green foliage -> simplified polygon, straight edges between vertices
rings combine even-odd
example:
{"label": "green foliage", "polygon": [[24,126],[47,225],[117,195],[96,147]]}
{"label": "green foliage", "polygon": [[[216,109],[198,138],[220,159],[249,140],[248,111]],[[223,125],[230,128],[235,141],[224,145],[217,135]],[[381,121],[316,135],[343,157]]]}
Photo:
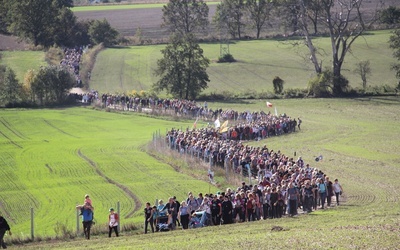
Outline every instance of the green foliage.
{"label": "green foliage", "polygon": [[[0,103],[12,106],[19,101],[21,93],[21,85],[18,81],[16,77],[15,73],[11,68],[7,67],[6,66],[4,73],[0,73]],[[4,67],[2,70],[0,67],[0,71],[4,71]]]}
{"label": "green foliage", "polygon": [[389,7],[380,11],[380,22],[382,23],[391,25],[400,23],[400,8],[395,6],[389,6]]}
{"label": "green foliage", "polygon": [[248,12],[249,18],[252,25],[256,30],[256,38],[259,39],[262,28],[264,27],[268,20],[270,15],[270,12],[272,8],[272,2],[271,2],[267,0],[247,0],[245,5]]}
{"label": "green foliage", "polygon": [[331,70],[326,70],[309,81],[308,86],[309,91],[308,95],[312,95],[315,97],[327,97],[334,96],[338,97],[344,95],[348,90],[348,81],[345,77],[341,75],[338,79]]}
{"label": "green foliage", "polygon": [[163,15],[164,26],[168,27],[171,32],[176,32],[182,35],[199,32],[205,31],[209,23],[208,18],[209,9],[207,5],[201,0],[170,0],[166,6],[165,4],[162,11]]}
{"label": "green foliage", "polygon": [[105,47],[109,47],[117,43],[118,31],[111,27],[111,26],[107,20],[103,19],[104,20],[96,20],[91,23],[89,29],[89,33],[91,40],[94,44],[98,44],[103,43]]}
{"label": "green foliage", "polygon": [[312,95],[315,97],[328,97],[332,95],[333,75],[331,71],[325,70],[327,71],[324,71],[320,74],[310,80],[308,84],[308,88],[309,92],[308,95]]}
{"label": "green foliage", "polygon": [[35,46],[42,45],[46,47],[50,46],[54,43],[53,32],[56,28],[58,12],[59,10],[56,4],[54,5],[52,0],[33,1],[29,0],[22,0],[20,1],[15,1],[9,10],[13,13],[11,20],[10,30],[15,34],[22,38],[32,41]]}
{"label": "green foliage", "polygon": [[45,53],[45,58],[46,62],[50,65],[56,65],[60,63],[60,62],[64,57],[64,53],[62,49],[58,47],[53,47],[52,45]]}
{"label": "green foliage", "polygon": [[40,105],[61,104],[65,99],[68,90],[74,86],[75,80],[67,69],[63,67],[57,66],[49,66],[45,67],[41,67],[35,76],[31,84],[31,89],[33,94],[39,101]]}
{"label": "green foliage", "polygon": [[203,55],[203,51],[195,40],[194,36],[190,34],[184,37],[175,34],[171,38],[170,44],[168,44],[166,48],[162,50],[163,58],[157,61],[156,75],[162,77],[153,86],[154,90],[158,92],[164,90],[164,89],[175,97],[189,99],[195,99],[203,89],[207,88],[207,82],[209,82],[209,78],[206,70],[209,65],[209,59]]}
{"label": "green foliage", "polygon": [[273,80],[273,85],[275,94],[281,94],[283,91],[284,79],[283,81],[280,77],[276,76]]}
{"label": "green foliage", "polygon": [[228,53],[226,54],[225,54],[221,57],[219,57],[217,62],[220,63],[229,63],[236,62],[236,61],[233,56],[233,55]]}
{"label": "green foliage", "polygon": [[213,18],[213,22],[214,22],[218,30],[222,33],[227,29],[231,37],[235,39],[236,38],[241,39],[245,25],[245,19],[244,21],[245,11],[245,0],[223,0],[217,7],[216,12]]}

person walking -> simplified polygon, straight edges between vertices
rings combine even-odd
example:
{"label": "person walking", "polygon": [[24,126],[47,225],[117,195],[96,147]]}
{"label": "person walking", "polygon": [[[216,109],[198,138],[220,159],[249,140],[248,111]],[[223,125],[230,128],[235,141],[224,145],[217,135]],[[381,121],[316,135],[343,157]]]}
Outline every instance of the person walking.
{"label": "person walking", "polygon": [[110,212],[108,220],[109,230],[109,237],[111,237],[112,231],[113,229],[117,237],[119,236],[118,231],[119,218],[118,214],[114,212],[114,208],[110,208],[109,211]]}
{"label": "person walking", "polygon": [[3,216],[0,216],[0,246],[4,249],[8,248],[7,247],[5,244],[4,239],[5,234],[8,230],[8,232],[11,237],[12,233],[10,227],[6,220]]}
{"label": "person walking", "polygon": [[145,226],[144,233],[147,234],[148,225],[150,222],[150,226],[153,233],[154,233],[153,216],[153,211],[152,207],[151,207],[149,202],[147,202],[144,210],[145,216]]}
{"label": "person walking", "polygon": [[318,193],[319,193],[321,209],[324,209],[325,200],[326,200],[327,189],[326,184],[325,184],[323,179],[319,179],[318,184]]}
{"label": "person walking", "polygon": [[343,189],[339,182],[338,183],[338,179],[335,179],[333,185],[332,184],[333,188],[334,194],[335,192],[337,206],[339,206],[339,196],[342,195],[343,191]]}
{"label": "person walking", "polygon": [[92,206],[88,203],[87,203],[82,207],[80,208],[82,212],[82,221],[85,238],[89,240],[90,238],[90,232],[93,221],[93,215]]}
{"label": "person walking", "polygon": [[181,224],[183,229],[188,229],[190,218],[190,211],[189,207],[186,203],[186,201],[182,201],[180,206],[178,215],[180,219]]}

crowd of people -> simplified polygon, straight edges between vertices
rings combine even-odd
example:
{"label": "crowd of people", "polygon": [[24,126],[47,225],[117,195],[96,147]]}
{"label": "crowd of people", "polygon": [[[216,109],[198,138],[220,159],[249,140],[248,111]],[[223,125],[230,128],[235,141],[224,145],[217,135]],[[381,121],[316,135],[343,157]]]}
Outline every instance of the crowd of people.
{"label": "crowd of people", "polygon": [[67,68],[75,78],[76,83],[76,87],[82,87],[82,82],[81,78],[79,74],[80,70],[80,63],[83,52],[83,47],[78,47],[74,48],[64,48],[64,58],[60,61],[60,65],[67,67]]}
{"label": "crowd of people", "polygon": [[166,133],[166,142],[170,148],[182,152],[186,152],[208,160],[214,165],[218,165],[222,167],[226,164],[236,172],[251,171],[254,175],[261,174],[266,169],[266,165],[272,165],[272,157],[268,162],[266,156],[272,153],[271,157],[281,154],[279,153],[269,152],[267,148],[254,147],[243,144],[243,141],[254,140],[261,140],[272,136],[276,136],[288,133],[295,132],[296,128],[300,129],[301,120],[292,119],[288,116],[284,115],[278,116],[269,113],[261,116],[255,115],[255,119],[251,118],[243,122],[239,122],[232,126],[226,125],[218,127],[209,126],[197,129],[185,129],[187,130],[172,129]]}
{"label": "crowd of people", "polygon": [[241,186],[234,189],[227,188],[225,192],[219,192],[215,194],[204,194],[200,193],[196,196],[190,191],[187,198],[180,202],[175,197],[170,197],[165,205],[161,199],[157,205],[152,207],[148,201],[144,210],[145,218],[145,233],[147,233],[150,226],[152,232],[173,230],[179,227],[183,229],[244,222],[280,218],[284,216],[294,217],[298,215],[299,210],[306,214],[315,210],[333,206],[333,196],[338,207],[343,189],[337,178],[333,181],[321,171],[308,165],[303,165],[300,157],[296,162],[292,160],[286,163],[279,164],[279,169],[271,168],[272,179],[269,175],[264,175],[261,181],[255,185],[247,185],[244,181]]}

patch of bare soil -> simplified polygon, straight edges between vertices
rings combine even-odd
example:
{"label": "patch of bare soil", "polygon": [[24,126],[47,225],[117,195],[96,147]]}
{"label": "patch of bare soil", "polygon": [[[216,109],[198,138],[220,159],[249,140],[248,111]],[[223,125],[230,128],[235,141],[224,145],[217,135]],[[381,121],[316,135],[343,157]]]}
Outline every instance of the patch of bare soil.
{"label": "patch of bare soil", "polygon": [[[98,20],[107,19],[111,26],[118,30],[122,35],[127,36],[134,36],[138,28],[140,27],[142,31],[142,37],[145,39],[164,39],[169,37],[170,33],[167,29],[161,26],[163,22],[162,17],[162,8],[150,8],[146,9],[138,9],[116,10],[95,11],[79,12],[74,14],[81,20],[94,19]],[[215,13],[216,5],[210,5],[209,8],[209,14],[210,22]],[[210,29],[213,27],[210,25]]]}
{"label": "patch of bare soil", "polygon": [[0,51],[5,50],[24,50],[29,49],[29,44],[25,42],[19,40],[17,37],[13,36],[9,36],[1,34],[0,35]]}

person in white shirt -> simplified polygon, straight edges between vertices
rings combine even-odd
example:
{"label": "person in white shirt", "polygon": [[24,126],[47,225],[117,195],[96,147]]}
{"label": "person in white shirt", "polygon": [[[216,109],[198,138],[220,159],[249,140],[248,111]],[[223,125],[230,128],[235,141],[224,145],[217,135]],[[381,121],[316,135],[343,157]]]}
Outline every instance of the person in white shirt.
{"label": "person in white shirt", "polygon": [[119,236],[118,231],[118,226],[119,218],[118,214],[114,212],[114,208],[110,208],[109,211],[110,212],[109,217],[109,223],[108,221],[109,229],[109,237],[111,237],[112,231],[113,229],[117,237]]}
{"label": "person in white shirt", "polygon": [[339,205],[339,196],[342,195],[343,191],[343,189],[339,182],[338,183],[338,179],[335,179],[334,183],[333,184],[333,190],[335,194],[336,198],[337,205]]}

